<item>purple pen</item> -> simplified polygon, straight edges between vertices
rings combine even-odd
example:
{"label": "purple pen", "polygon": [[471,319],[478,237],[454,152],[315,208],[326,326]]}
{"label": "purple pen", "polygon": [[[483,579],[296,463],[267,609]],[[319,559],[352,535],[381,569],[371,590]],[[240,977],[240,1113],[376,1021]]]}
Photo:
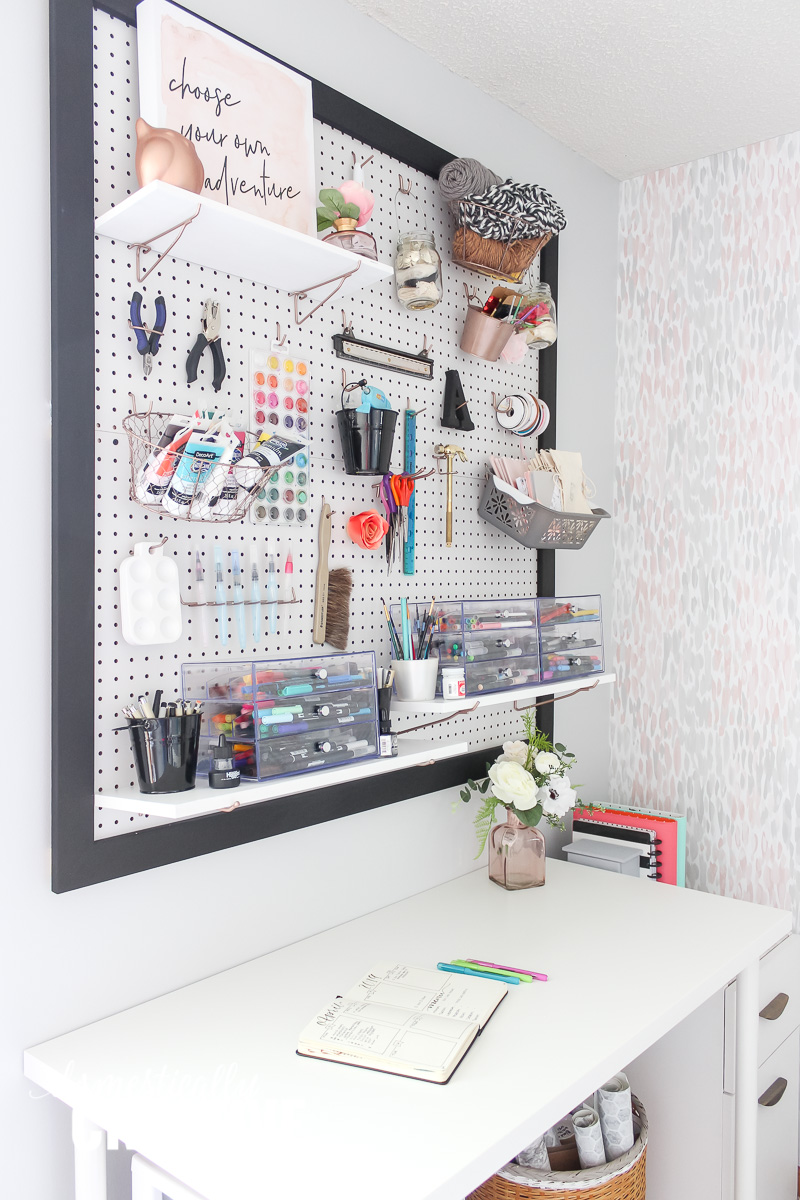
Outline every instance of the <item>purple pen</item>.
{"label": "purple pen", "polygon": [[534,979],[541,981],[548,981],[548,975],[525,969],[520,969],[480,960],[470,959],[465,960],[478,966],[511,972],[515,974],[526,975]]}

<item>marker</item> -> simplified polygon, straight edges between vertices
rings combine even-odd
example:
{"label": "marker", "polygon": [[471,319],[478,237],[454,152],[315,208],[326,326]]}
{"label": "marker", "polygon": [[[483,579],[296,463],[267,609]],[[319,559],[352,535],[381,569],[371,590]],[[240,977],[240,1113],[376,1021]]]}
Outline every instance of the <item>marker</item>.
{"label": "marker", "polygon": [[511,972],[516,974],[527,975],[540,981],[548,981],[548,975],[532,971],[518,969],[482,961],[483,960],[474,960],[468,959],[467,961],[478,966]]}
{"label": "marker", "polygon": [[[511,978],[518,982],[527,983],[533,982],[533,978],[531,974],[505,970],[501,968],[492,968],[492,973],[499,976]],[[470,960],[453,960],[451,965],[469,968],[474,970],[477,964]]]}
{"label": "marker", "polygon": [[521,980],[513,976],[502,977],[497,974],[454,965],[450,963],[445,963],[441,962],[437,964],[437,969],[446,972],[478,977],[511,984],[518,985]]}

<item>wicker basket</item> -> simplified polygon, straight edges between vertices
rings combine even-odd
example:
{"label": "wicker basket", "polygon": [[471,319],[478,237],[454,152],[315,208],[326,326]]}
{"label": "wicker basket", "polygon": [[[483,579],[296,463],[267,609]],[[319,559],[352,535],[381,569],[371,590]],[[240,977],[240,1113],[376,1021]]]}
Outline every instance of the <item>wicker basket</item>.
{"label": "wicker basket", "polygon": [[646,1200],[646,1152],[648,1129],[646,1111],[638,1099],[633,1096],[634,1127],[637,1137],[632,1149],[611,1163],[579,1171],[546,1171],[509,1164],[471,1193],[467,1200]]}
{"label": "wicker basket", "polygon": [[463,226],[459,226],[454,233],[452,245],[452,260],[455,264],[463,266],[495,279],[511,283],[519,283],[536,256],[553,235],[546,233],[536,238],[512,239],[502,241],[485,238]]}

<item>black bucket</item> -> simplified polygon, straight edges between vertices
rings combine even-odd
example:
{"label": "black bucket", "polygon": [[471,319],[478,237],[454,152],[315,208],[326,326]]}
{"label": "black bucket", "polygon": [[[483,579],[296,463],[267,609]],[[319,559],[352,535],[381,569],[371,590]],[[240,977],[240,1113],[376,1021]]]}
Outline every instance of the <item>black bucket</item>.
{"label": "black bucket", "polygon": [[389,473],[395,429],[399,413],[391,409],[372,408],[367,412],[341,408],[337,413],[337,418],[346,473],[350,475],[384,475]]}
{"label": "black bucket", "polygon": [[159,718],[133,722],[129,726],[140,791],[147,794],[164,794],[194,789],[197,766],[199,739],[202,717],[199,713],[187,716]]}

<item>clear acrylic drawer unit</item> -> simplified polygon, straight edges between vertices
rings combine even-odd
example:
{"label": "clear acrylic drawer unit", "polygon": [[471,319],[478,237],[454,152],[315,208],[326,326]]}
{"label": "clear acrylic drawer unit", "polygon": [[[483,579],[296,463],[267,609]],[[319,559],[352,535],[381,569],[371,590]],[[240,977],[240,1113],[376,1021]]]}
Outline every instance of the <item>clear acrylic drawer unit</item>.
{"label": "clear acrylic drawer unit", "polygon": [[227,663],[187,663],[182,665],[183,698],[204,702],[198,774],[208,774],[210,744],[224,734],[234,744],[236,763],[245,779],[263,781],[378,756],[377,700],[374,653],[370,652],[279,660],[264,660]]}
{"label": "clear acrylic drawer unit", "polygon": [[[466,695],[473,695],[600,673],[604,670],[601,597],[597,595],[495,600],[440,602],[434,606],[435,625],[429,654],[438,656],[440,664],[437,694],[442,694],[441,668],[464,668]],[[410,613],[416,639],[428,608],[410,605]],[[400,607],[394,604],[391,611],[396,627],[401,625]]]}

